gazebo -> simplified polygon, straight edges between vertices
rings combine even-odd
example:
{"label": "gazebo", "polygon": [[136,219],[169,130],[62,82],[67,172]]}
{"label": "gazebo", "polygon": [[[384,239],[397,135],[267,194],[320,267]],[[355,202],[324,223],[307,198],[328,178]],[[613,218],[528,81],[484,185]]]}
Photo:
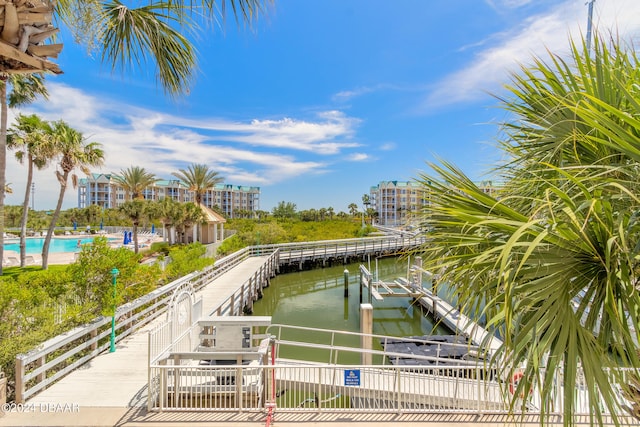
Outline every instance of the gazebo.
{"label": "gazebo", "polygon": [[[223,216],[217,213],[203,204],[199,204],[200,207],[204,215],[206,223],[200,226],[200,237],[199,241],[203,244],[207,244],[216,243],[224,239],[224,224],[226,220]],[[193,236],[193,241],[196,241],[197,225],[193,225],[186,230],[187,236],[191,232]]]}

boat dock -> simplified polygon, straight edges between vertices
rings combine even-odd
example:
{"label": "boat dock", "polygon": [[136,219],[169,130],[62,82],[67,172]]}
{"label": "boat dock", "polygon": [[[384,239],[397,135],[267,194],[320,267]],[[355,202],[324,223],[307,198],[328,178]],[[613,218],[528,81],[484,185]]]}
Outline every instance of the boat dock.
{"label": "boat dock", "polygon": [[364,265],[360,265],[360,278],[362,287],[368,289],[370,303],[374,300],[381,300],[387,297],[407,297],[416,299],[433,317],[454,332],[467,339],[469,343],[475,346],[482,346],[490,354],[494,354],[502,345],[501,340],[464,314],[451,304],[422,285],[422,274],[432,277],[431,273],[421,269],[420,265],[411,266],[412,271],[419,273],[414,275],[414,280],[410,281],[404,278],[398,278],[391,282],[373,280],[373,276]]}

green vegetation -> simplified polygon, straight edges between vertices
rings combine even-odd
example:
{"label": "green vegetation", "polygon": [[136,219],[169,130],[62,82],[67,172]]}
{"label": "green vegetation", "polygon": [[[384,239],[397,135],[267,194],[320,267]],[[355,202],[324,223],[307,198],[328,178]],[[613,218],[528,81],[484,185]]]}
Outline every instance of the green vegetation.
{"label": "green vegetation", "polygon": [[237,219],[228,221],[226,228],[236,230],[236,234],[224,241],[217,250],[218,255],[226,255],[248,246],[295,242],[341,239],[363,237],[375,230],[370,225],[363,229],[360,222],[352,219],[344,220],[329,220],[314,222],[302,221],[294,219],[284,220],[273,220],[265,222],[258,222],[253,220]]}
{"label": "green vegetation", "polygon": [[[486,317],[488,326],[500,330],[505,344],[494,357],[508,379],[521,369],[523,376],[512,396],[512,408],[520,410],[520,396],[532,389],[540,391],[542,419],[555,410],[552,403],[557,385],[563,387],[564,425],[576,423],[574,394],[577,384],[589,394],[591,425],[602,425],[605,407],[617,425],[626,410],[617,398],[617,384],[624,383],[619,367],[640,370],[637,345],[640,322],[638,279],[640,255],[640,146],[637,139],[640,132],[640,62],[633,48],[611,41],[610,47],[602,40],[596,40],[593,52],[574,44],[570,61],[553,54],[547,60],[535,59],[532,66],[513,76],[508,97],[501,100],[512,121],[505,123],[501,147],[509,158],[497,171],[506,183],[497,197],[485,193],[452,164],[431,165],[437,176],[422,176],[422,184],[430,190],[432,207],[423,218],[424,229],[429,230],[429,242],[421,249],[425,269],[441,273],[441,282],[453,283],[466,312]],[[640,393],[636,389],[632,411],[640,414]]]}

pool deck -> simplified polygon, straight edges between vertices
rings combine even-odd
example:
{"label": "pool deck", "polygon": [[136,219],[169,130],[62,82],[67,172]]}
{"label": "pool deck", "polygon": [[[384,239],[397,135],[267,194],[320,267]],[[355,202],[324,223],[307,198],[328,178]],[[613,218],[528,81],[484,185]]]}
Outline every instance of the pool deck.
{"label": "pool deck", "polygon": [[[48,265],[62,265],[69,264],[74,262],[80,250],[76,251],[70,252],[50,252],[48,256]],[[55,236],[56,239],[65,239],[74,240],[99,237],[105,237],[109,239],[118,239],[118,243],[111,245],[115,247],[122,246],[122,234],[92,234],[80,233],[82,234],[64,235]],[[149,239],[149,236],[139,236],[139,243],[147,245],[149,244],[148,240],[151,240],[151,243],[155,242],[162,241],[162,237],[156,237]],[[4,259],[7,260],[10,256],[19,260],[19,252],[5,249],[3,253]],[[27,263],[27,265],[41,265],[41,254],[27,254],[28,258],[30,255],[35,262]],[[5,262],[3,262],[3,267],[11,267]]]}

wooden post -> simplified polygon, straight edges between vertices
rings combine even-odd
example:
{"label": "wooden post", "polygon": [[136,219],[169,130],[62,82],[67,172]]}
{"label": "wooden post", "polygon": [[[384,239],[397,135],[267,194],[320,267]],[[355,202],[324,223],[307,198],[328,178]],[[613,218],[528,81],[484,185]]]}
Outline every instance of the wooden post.
{"label": "wooden post", "polygon": [[422,259],[419,255],[414,258],[414,265],[417,267],[415,271],[415,287],[418,289],[422,289]]}
{"label": "wooden post", "polygon": [[359,303],[362,304],[363,300],[363,274],[362,270],[360,270],[359,279]]}
{"label": "wooden post", "polygon": [[[38,383],[43,382],[46,378],[46,371],[43,371],[36,376],[36,380]],[[46,356],[43,356],[37,359],[37,367],[39,368],[43,366],[46,362]]]}
{"label": "wooden post", "polygon": [[3,372],[0,371],[0,405],[4,405],[7,401],[7,379]]}
{"label": "wooden post", "polygon": [[16,359],[15,370],[15,403],[24,403],[25,384],[23,379],[25,372],[24,373],[25,368],[23,358],[22,360],[19,355]]}
{"label": "wooden post", "polygon": [[348,269],[345,269],[344,272],[344,297],[347,298],[348,296],[348,287],[349,273]]}
{"label": "wooden post", "polygon": [[372,361],[372,354],[369,352],[372,348],[372,339],[371,335],[373,332],[373,306],[370,304],[360,304],[360,332],[367,335],[361,335],[361,347],[364,351],[361,355],[361,365],[371,365]]}
{"label": "wooden post", "polygon": [[94,340],[90,346],[91,351],[93,351],[97,350],[98,346],[98,342],[94,339],[97,337],[97,328],[95,328],[91,331],[90,336],[92,340]]}

